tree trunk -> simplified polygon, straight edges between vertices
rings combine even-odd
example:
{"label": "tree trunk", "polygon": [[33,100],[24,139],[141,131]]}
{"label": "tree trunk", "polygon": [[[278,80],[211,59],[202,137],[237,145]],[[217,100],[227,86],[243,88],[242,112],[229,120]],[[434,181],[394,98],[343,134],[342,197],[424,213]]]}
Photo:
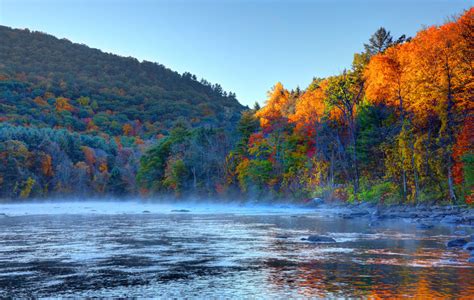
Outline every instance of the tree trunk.
{"label": "tree trunk", "polygon": [[452,174],[450,166],[448,169],[448,179],[449,195],[452,202],[456,201],[456,196],[454,190]]}
{"label": "tree trunk", "polygon": [[197,184],[196,172],[195,167],[192,168],[193,178],[193,184],[194,190],[196,190]]}
{"label": "tree trunk", "polygon": [[352,148],[352,158],[354,166],[354,179],[353,177],[354,184],[353,182],[354,188],[354,195],[356,200],[358,200],[357,195],[359,188],[359,181],[358,166],[357,153],[356,144],[355,125],[353,119],[351,119],[351,123],[350,128],[351,132]]}
{"label": "tree trunk", "polygon": [[446,150],[447,162],[447,168],[449,195],[451,201],[454,202],[456,201],[456,196],[454,191],[452,173],[453,162],[452,159],[452,149],[454,142],[454,125],[455,127],[453,113],[454,103],[452,85],[452,79],[451,72],[449,64],[449,60],[450,59],[446,58],[447,84],[447,101],[446,116],[447,120],[446,129],[446,133],[447,145],[443,145]]}
{"label": "tree trunk", "polygon": [[[403,196],[402,203],[407,201],[407,179],[403,154],[401,157],[402,177],[402,184]],[[403,106],[403,98],[400,93],[400,90],[398,90],[399,105],[400,115],[400,128],[403,130],[405,116],[405,112]]]}
{"label": "tree trunk", "polygon": [[416,205],[418,201],[419,187],[418,178],[418,174],[416,169],[415,160],[415,156],[414,145],[413,141],[410,141],[410,147],[412,152],[411,156],[411,160],[413,171],[414,180],[415,186],[415,195],[414,202]]}

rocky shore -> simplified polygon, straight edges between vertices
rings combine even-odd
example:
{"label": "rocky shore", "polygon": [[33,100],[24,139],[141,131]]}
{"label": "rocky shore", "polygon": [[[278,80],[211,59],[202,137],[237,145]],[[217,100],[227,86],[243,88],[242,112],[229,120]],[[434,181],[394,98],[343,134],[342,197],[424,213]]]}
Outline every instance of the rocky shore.
{"label": "rocky shore", "polygon": [[[461,228],[454,233],[460,237],[446,241],[446,246],[448,249],[469,251],[470,255],[468,262],[474,263],[474,235],[467,234],[474,228],[474,208],[470,208],[466,206],[449,206],[427,205],[408,206],[406,205],[396,205],[386,206],[369,203],[351,204],[342,204],[326,203],[316,198],[310,206],[320,209],[324,209],[335,210],[336,215],[345,219],[350,219],[365,218],[370,221],[369,226],[376,226],[387,220],[404,219],[410,222],[417,223],[416,228],[422,230],[427,230],[439,225],[451,225]],[[465,230],[461,229],[465,227]]]}
{"label": "rocky shore", "polygon": [[420,224],[419,227],[425,227],[427,229],[436,224],[449,224],[470,226],[474,226],[474,208],[470,208],[466,206],[458,206],[452,205],[448,206],[432,205],[419,205],[415,206],[399,205],[380,205],[371,203],[349,204],[330,204],[319,201],[315,201],[311,204],[316,208],[331,209],[337,209],[337,213],[340,217],[348,219],[363,218],[368,218],[373,222],[392,219],[407,219]]}

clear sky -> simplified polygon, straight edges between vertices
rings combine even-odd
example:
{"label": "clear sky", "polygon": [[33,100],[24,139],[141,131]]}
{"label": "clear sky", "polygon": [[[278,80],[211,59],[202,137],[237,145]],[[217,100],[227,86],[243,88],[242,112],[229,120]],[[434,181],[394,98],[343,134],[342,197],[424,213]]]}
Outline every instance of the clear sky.
{"label": "clear sky", "polygon": [[287,88],[306,87],[313,77],[323,77],[341,72],[351,64],[353,53],[363,49],[363,44],[378,27],[385,26],[396,38],[403,33],[412,36],[425,25],[440,24],[473,5],[473,0],[358,0],[239,0],[67,0],[0,0],[0,24],[16,28],[27,28],[45,32],[112,53],[160,63],[179,72],[188,71],[211,82],[221,84],[225,90],[235,92],[241,104],[252,105],[256,100],[263,104],[267,92],[277,81],[281,81]]}

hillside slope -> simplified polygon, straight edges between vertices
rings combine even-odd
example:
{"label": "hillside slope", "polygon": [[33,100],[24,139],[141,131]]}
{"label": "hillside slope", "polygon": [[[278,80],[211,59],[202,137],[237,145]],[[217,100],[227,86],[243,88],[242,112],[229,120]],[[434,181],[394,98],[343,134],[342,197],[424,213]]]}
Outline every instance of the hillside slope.
{"label": "hillside slope", "polygon": [[13,124],[40,127],[66,128],[73,131],[106,134],[110,136],[125,135],[141,136],[147,138],[167,131],[178,118],[182,117],[189,121],[191,126],[210,125],[214,127],[229,127],[237,121],[243,106],[235,99],[235,94],[224,92],[218,84],[212,85],[204,80],[198,81],[195,76],[188,73],[181,75],[159,64],[110,54],[43,33],[0,26],[0,111],[1,121],[7,121]]}

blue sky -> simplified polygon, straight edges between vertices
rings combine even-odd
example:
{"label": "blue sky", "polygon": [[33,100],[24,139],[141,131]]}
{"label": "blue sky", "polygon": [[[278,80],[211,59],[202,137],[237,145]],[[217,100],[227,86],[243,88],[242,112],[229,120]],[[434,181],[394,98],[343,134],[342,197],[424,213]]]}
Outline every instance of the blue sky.
{"label": "blue sky", "polygon": [[263,104],[267,92],[277,81],[281,81],[287,88],[306,87],[313,77],[323,77],[338,73],[351,65],[353,53],[363,50],[363,44],[378,27],[385,26],[396,38],[403,33],[412,36],[425,25],[442,24],[448,17],[458,14],[473,5],[473,1],[465,0],[401,0],[397,1],[373,0],[352,1],[348,0],[196,0],[39,0],[0,0],[0,24],[17,28],[28,28],[45,32],[112,53],[161,63],[178,72],[188,71],[211,82],[221,84],[225,90],[235,92],[241,104],[252,105],[256,100]]}

